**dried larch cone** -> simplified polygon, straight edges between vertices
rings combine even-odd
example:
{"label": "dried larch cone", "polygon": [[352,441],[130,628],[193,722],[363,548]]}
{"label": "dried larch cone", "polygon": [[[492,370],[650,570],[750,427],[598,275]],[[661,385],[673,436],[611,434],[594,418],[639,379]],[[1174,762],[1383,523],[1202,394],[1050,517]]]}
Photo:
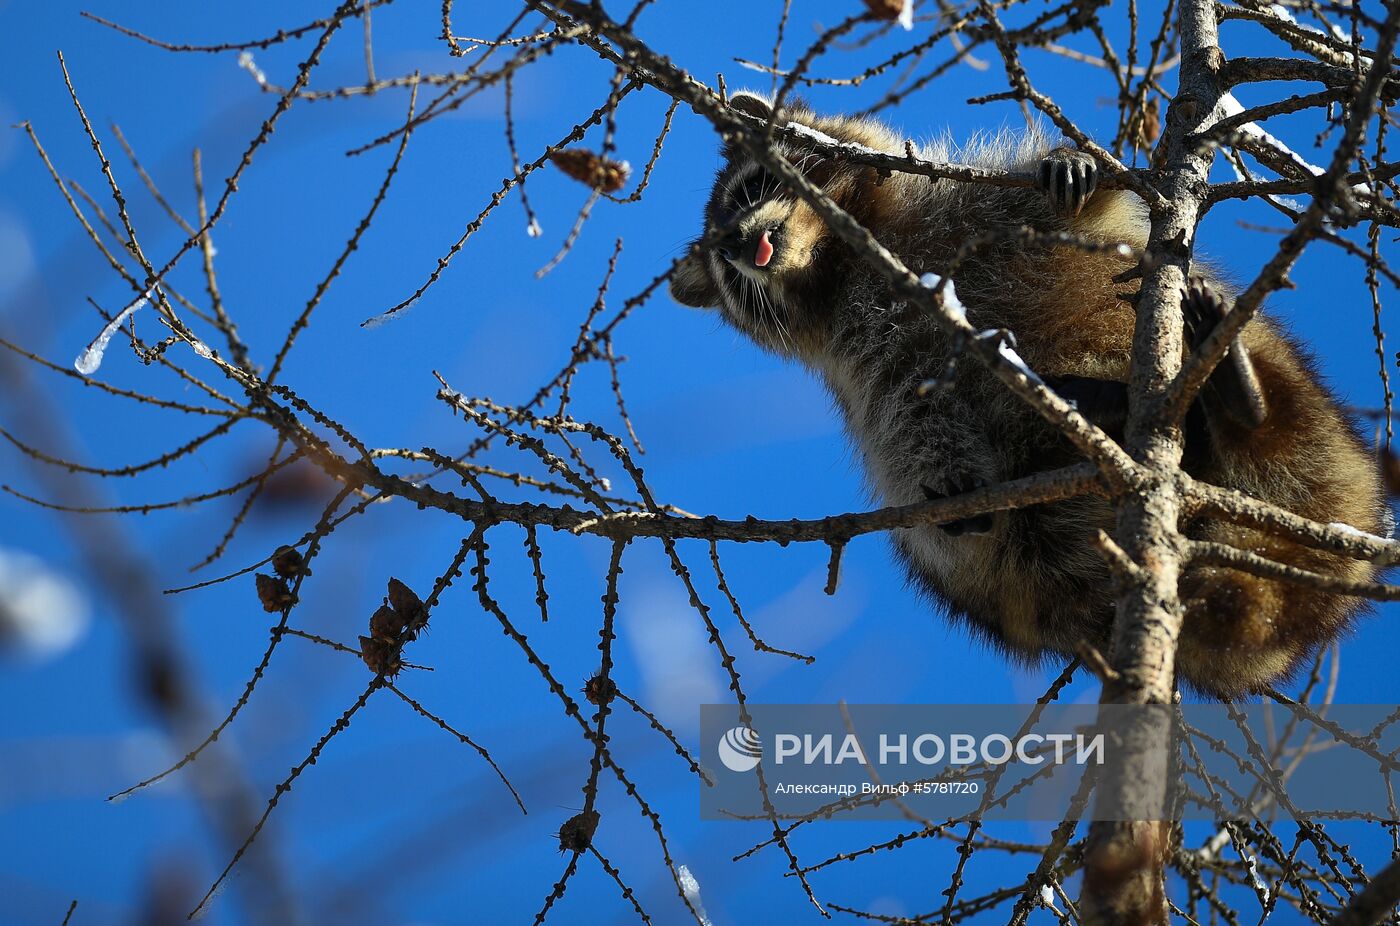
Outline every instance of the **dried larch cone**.
{"label": "dried larch cone", "polygon": [[574,148],[557,151],[551,155],[552,162],[565,174],[604,193],[615,193],[625,185],[630,174],[630,165],[624,161],[618,161],[585,149]]}
{"label": "dried larch cone", "polygon": [[311,575],[310,570],[306,568],[305,561],[301,553],[293,547],[284,545],[278,548],[274,554],[271,563],[276,573],[283,578],[290,580],[302,575]]}
{"label": "dried larch cone", "polygon": [[587,700],[595,705],[602,706],[610,702],[617,693],[617,685],[610,679],[599,674],[591,677],[584,686],[583,691]]}
{"label": "dried larch cone", "polygon": [[590,810],[581,812],[568,820],[559,830],[560,850],[565,851],[583,852],[589,848],[599,822],[599,813]]}
{"label": "dried larch cone", "polygon": [[1160,105],[1157,98],[1153,97],[1147,100],[1143,107],[1132,112],[1129,118],[1127,129],[1128,140],[1136,150],[1142,151],[1151,148],[1161,133]]}
{"label": "dried larch cone", "polygon": [[403,619],[404,627],[414,633],[426,623],[427,615],[423,602],[415,592],[399,579],[391,578],[388,583],[387,592],[388,603],[399,615]]}
{"label": "dried larch cone", "polygon": [[270,613],[282,611],[294,604],[296,600],[285,582],[278,578],[264,574],[256,574],[256,586],[259,599],[265,611]]}
{"label": "dried larch cone", "polygon": [[397,643],[398,638],[406,626],[403,616],[396,610],[388,606],[381,606],[372,616],[369,623],[370,634],[373,638]]}
{"label": "dried larch cone", "polygon": [[362,635],[359,638],[362,659],[368,668],[378,675],[391,676],[397,673],[402,667],[398,646],[392,642]]}
{"label": "dried larch cone", "polygon": [[906,0],[864,0],[865,5],[874,17],[880,19],[892,21],[899,19],[905,8]]}

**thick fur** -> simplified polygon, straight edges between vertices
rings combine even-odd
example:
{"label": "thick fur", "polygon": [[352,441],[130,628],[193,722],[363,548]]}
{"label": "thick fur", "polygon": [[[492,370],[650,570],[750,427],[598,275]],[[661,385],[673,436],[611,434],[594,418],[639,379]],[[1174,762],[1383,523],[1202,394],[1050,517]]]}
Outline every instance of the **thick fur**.
{"label": "thick fur", "polygon": [[[706,234],[728,234],[730,260],[715,250],[694,249],[673,278],[672,293],[682,304],[718,307],[725,320],[765,348],[807,364],[827,382],[854,439],[875,497],[892,506],[1063,466],[1082,459],[1068,441],[976,362],[960,362],[953,386],[921,396],[918,385],[944,370],[950,341],[932,320],[894,302],[882,280],[831,233],[807,205],[760,176],[757,164],[730,149],[705,212]],[[1105,647],[1115,610],[1105,563],[1089,542],[1098,529],[1113,530],[1114,512],[1106,500],[1088,497],[994,515],[989,532],[952,534],[935,526],[897,530],[892,539],[914,582],[959,619],[1015,657],[1034,661],[1049,652],[1070,654],[1081,639]],[[1186,470],[1207,483],[1237,489],[1312,519],[1382,532],[1384,503],[1376,464],[1305,355],[1276,324],[1261,316],[1242,335],[1268,407],[1263,423],[1251,428],[1222,411],[1209,389],[1193,408],[1187,423]],[[959,266],[953,279],[975,329],[1011,329],[1022,357],[1042,376],[1128,382],[1134,320],[1130,297],[1138,285],[1112,282],[1134,263],[1113,253],[1004,243],[982,250]],[[837,163],[792,148],[784,154],[916,273],[945,273],[960,244],[990,229],[1022,226],[1144,246],[1148,222],[1140,201],[1126,191],[1100,191],[1073,217],[1061,215],[1040,192],[897,174],[882,178],[873,169]],[[1280,680],[1344,629],[1361,604],[1357,599],[1288,585],[1225,568],[1196,566],[1184,573],[1180,591],[1186,611],[1178,654],[1178,673],[1190,686],[1222,698],[1237,697]],[[1182,527],[1190,538],[1222,542],[1291,565],[1355,581],[1372,580],[1375,568],[1225,522],[1201,518]],[[1052,149],[1049,139],[1036,133],[990,136],[958,149],[938,142],[920,152],[926,158],[1033,172]],[[816,115],[797,103],[782,116],[842,141],[902,155],[904,141],[875,121]],[[762,268],[744,257],[764,232],[774,244],[772,260]],[[746,93],[734,99],[735,108],[766,117],[767,101]],[[1230,287],[1198,269],[1227,300]]]}

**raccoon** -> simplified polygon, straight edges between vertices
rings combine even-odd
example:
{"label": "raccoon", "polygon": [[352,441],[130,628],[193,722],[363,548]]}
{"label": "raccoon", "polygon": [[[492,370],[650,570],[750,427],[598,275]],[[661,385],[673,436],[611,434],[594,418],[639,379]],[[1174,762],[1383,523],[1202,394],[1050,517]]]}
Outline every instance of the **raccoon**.
{"label": "raccoon", "polygon": [[[672,276],[671,295],[686,306],[718,308],[723,320],[769,351],[804,363],[827,384],[856,447],[875,500],[896,506],[941,497],[1083,461],[1069,441],[975,361],[958,364],[952,386],[931,391],[919,387],[945,370],[954,346],[934,321],[897,303],[881,277],[830,231],[816,213],[731,143],[704,213],[704,232]],[[1186,416],[1184,468],[1198,480],[1244,492],[1306,517],[1382,533],[1388,514],[1376,463],[1303,349],[1266,316],[1247,325]],[[1091,543],[1099,530],[1113,531],[1114,510],[1102,497],[1084,497],[948,523],[895,530],[891,540],[912,581],[937,604],[1012,657],[1032,664],[1049,653],[1071,654],[1081,641],[1106,648],[1115,611],[1107,567]],[[1149,223],[1141,200],[1125,190],[1096,190],[1096,162],[1031,130],[986,137],[958,150],[939,142],[920,153],[927,159],[1038,173],[1038,188],[1002,188],[877,170],[786,146],[783,155],[916,273],[948,274],[961,244],[992,229],[1031,228],[1144,247]],[[1096,251],[1006,237],[959,260],[952,278],[974,328],[1010,330],[1027,364],[1110,433],[1121,438],[1126,411],[1137,282],[1122,283],[1136,262],[1112,248]],[[1305,659],[1345,630],[1364,602],[1212,565],[1192,565],[1184,572],[1179,590],[1185,611],[1177,658],[1179,679],[1188,687],[1221,699],[1235,699],[1287,678]],[[1201,516],[1181,526],[1188,538],[1225,543],[1294,566],[1354,581],[1372,581],[1375,567],[1227,522]],[[821,115],[792,102],[778,116],[842,141],[903,155],[904,140],[873,120]],[[1183,299],[1189,351],[1222,319],[1233,290],[1206,266],[1196,267],[1202,283]],[[729,103],[740,112],[768,120],[772,106],[760,95],[739,93]]]}

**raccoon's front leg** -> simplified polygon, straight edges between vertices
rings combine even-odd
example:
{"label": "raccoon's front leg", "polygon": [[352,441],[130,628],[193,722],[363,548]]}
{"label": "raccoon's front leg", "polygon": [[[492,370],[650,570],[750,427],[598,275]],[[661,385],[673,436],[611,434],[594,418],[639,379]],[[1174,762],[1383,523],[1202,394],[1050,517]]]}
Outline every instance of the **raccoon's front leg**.
{"label": "raccoon's front leg", "polygon": [[1116,381],[1067,375],[1045,378],[1046,384],[1067,401],[1073,404],[1083,416],[1116,440],[1121,441],[1126,426],[1129,410],[1127,385]]}
{"label": "raccoon's front leg", "polygon": [[1056,213],[1071,217],[1079,214],[1096,188],[1099,170],[1097,163],[1092,156],[1079,150],[1066,147],[1052,149],[1041,161],[1037,173],[1037,187],[1045,194]]}
{"label": "raccoon's front leg", "polygon": [[[995,453],[984,431],[985,424],[961,398],[946,393],[941,396],[921,397],[889,419],[888,435],[897,455],[913,464],[908,470],[924,499],[937,500],[958,495],[993,484],[1001,479]],[[986,513],[939,524],[938,528],[949,537],[989,533],[993,528],[994,514]]]}
{"label": "raccoon's front leg", "polygon": [[[924,482],[919,484],[927,500],[939,500],[984,487],[990,484],[987,480],[964,471],[953,470],[940,480],[937,486]],[[944,522],[937,525],[947,536],[955,537],[967,534],[988,534],[993,528],[993,515],[989,512],[967,518]]]}

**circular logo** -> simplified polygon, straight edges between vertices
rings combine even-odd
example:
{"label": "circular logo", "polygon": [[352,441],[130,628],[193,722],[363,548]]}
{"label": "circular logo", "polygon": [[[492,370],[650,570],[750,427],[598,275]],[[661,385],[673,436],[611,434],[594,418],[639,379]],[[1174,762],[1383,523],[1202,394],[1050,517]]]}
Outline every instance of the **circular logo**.
{"label": "circular logo", "polygon": [[719,758],[726,768],[735,772],[746,772],[754,769],[759,763],[762,754],[761,739],[755,731],[746,726],[738,726],[726,732],[721,738],[718,745]]}

